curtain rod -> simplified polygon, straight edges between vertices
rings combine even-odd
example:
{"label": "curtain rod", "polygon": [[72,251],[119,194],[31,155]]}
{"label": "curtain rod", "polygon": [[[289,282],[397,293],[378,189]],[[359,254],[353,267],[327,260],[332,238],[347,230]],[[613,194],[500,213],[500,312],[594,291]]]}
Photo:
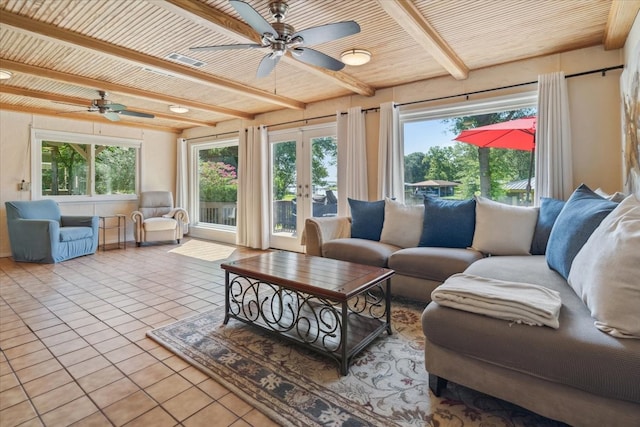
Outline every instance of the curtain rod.
{"label": "curtain rod", "polygon": [[[329,115],[319,116],[310,118],[300,119],[286,122],[276,123],[278,124],[265,125],[265,127],[273,127],[290,124],[302,122],[306,122],[310,120],[314,120],[335,117],[337,114],[331,114]],[[373,107],[361,110],[362,113],[366,113],[374,111],[379,111],[380,107]],[[347,112],[341,112],[340,115],[347,115]]]}
{"label": "curtain rod", "polygon": [[217,138],[221,136],[231,135],[233,134],[237,134],[240,132],[236,130],[237,131],[232,131],[223,133],[206,135],[201,136],[192,138],[188,138],[184,139],[187,141],[198,140],[196,139],[210,138],[212,137]]}
{"label": "curtain rod", "polygon": [[[539,83],[537,81],[531,81],[529,82],[521,83],[488,89],[481,90],[459,94],[440,97],[410,102],[393,104],[396,107],[421,103],[442,100],[460,97],[464,97],[468,100],[469,96],[477,94],[507,89],[530,85]],[[623,69],[625,65],[617,65],[619,66],[614,66],[577,73],[566,75],[564,79],[598,73],[601,73],[603,77],[605,76],[607,71],[618,69]]]}
{"label": "curtain rod", "polygon": [[[531,81],[529,82],[521,83],[476,91],[459,94],[403,103],[394,104],[395,107],[435,101],[460,97],[465,97],[468,99],[470,95],[478,94],[524,86],[530,85],[539,83],[536,81]],[[623,69],[625,65],[618,65],[609,67],[571,74],[565,76],[565,79],[598,73],[601,73],[603,77],[605,76],[607,71],[619,69]],[[273,127],[321,119],[335,117],[335,114],[334,114],[295,120],[268,125],[264,125],[267,127]],[[204,138],[212,137],[216,137],[238,133],[237,131],[208,135],[187,139],[187,141]],[[364,113],[375,111],[379,111],[381,107],[373,107],[361,110]],[[346,115],[346,112],[342,112],[341,115]]]}

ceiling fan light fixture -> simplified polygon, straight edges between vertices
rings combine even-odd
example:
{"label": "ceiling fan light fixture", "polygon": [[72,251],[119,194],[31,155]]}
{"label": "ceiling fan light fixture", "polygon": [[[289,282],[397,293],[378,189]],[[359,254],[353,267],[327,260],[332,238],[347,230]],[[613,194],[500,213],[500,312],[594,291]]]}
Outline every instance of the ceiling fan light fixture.
{"label": "ceiling fan light fixture", "polygon": [[363,49],[350,49],[341,53],[341,58],[342,62],[347,65],[354,66],[358,66],[363,65],[369,62],[371,58],[371,52]]}
{"label": "ceiling fan light fixture", "polygon": [[0,80],[6,80],[11,78],[13,74],[9,71],[5,70],[0,70]]}
{"label": "ceiling fan light fixture", "polygon": [[181,114],[189,112],[189,109],[186,107],[178,105],[170,105],[169,108],[170,111],[179,114]]}

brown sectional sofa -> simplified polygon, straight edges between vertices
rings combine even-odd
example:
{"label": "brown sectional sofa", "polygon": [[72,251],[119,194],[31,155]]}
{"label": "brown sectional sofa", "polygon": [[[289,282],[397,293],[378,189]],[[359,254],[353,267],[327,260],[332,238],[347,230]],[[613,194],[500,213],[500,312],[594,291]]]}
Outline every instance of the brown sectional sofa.
{"label": "brown sectional sofa", "polygon": [[[432,391],[438,396],[448,380],[514,403],[547,417],[578,426],[640,426],[640,340],[616,338],[595,328],[589,309],[562,276],[548,267],[544,255],[526,256],[485,256],[476,250],[432,247],[403,248],[371,240],[350,238],[351,218],[339,217],[307,219],[304,235],[307,254],[387,267],[396,270],[392,283],[392,294],[427,302],[422,318],[425,341],[425,363]],[[524,282],[544,286],[559,292],[562,300],[559,329],[522,325],[429,303],[431,292],[451,275],[462,272],[502,280]]]}

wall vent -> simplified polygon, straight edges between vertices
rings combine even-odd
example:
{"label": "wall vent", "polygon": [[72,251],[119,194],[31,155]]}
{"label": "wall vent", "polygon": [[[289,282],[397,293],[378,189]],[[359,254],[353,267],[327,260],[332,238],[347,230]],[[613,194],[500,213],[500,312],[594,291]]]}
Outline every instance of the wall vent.
{"label": "wall vent", "polygon": [[178,62],[194,67],[199,68],[205,65],[207,65],[203,62],[177,53],[171,53],[165,57],[165,59],[169,59]]}

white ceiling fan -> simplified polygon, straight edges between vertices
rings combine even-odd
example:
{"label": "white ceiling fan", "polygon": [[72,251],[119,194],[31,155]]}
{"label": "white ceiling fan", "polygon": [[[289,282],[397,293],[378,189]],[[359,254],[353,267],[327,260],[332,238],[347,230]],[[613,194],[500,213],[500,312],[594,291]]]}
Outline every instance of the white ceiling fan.
{"label": "white ceiling fan", "polygon": [[331,41],[361,32],[360,27],[355,21],[346,21],[313,27],[296,32],[293,26],[283,22],[289,7],[286,0],[272,1],[269,6],[270,11],[276,22],[269,23],[251,6],[247,3],[239,0],[229,0],[230,3],[240,15],[261,37],[261,44],[256,43],[225,45],[191,47],[190,50],[199,51],[265,48],[271,51],[263,57],[257,71],[257,78],[265,77],[270,74],[277,64],[282,56],[290,52],[295,59],[305,63],[335,71],[339,71],[346,65],[342,62],[314,49],[309,46]]}

